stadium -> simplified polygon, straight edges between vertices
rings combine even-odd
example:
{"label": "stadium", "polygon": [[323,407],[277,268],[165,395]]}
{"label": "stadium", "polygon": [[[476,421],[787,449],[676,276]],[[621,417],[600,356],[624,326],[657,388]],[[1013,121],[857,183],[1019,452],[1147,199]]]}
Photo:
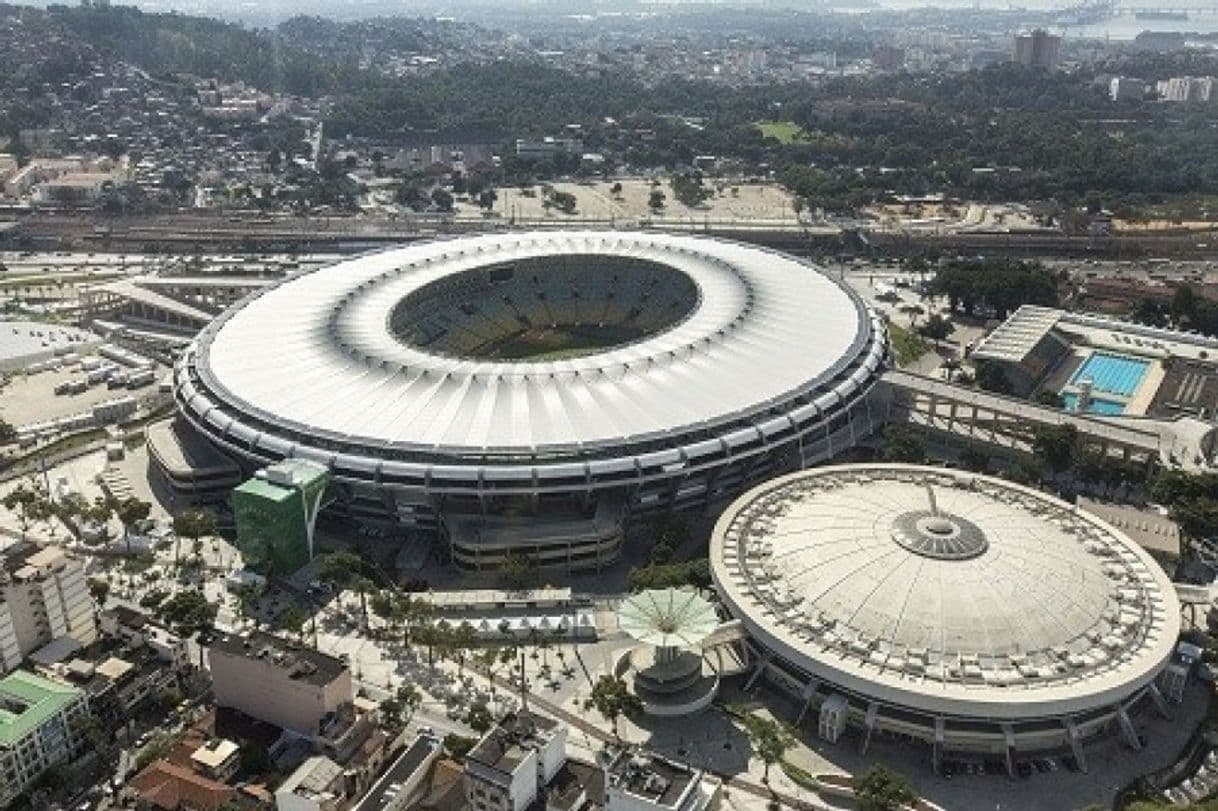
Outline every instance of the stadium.
{"label": "stadium", "polygon": [[1134,542],[1108,524],[1052,496],[999,479],[930,467],[870,464],[829,466],[776,478],[741,496],[722,514],[711,537],[710,560],[715,587],[731,614],[743,623],[761,666],[755,671],[796,697],[802,708],[799,720],[814,712],[820,737],[834,742],[849,729],[860,738],[863,751],[874,736],[921,742],[930,748],[936,770],[956,758],[995,758],[1013,772],[1020,756],[1064,751],[1086,770],[1085,743],[1108,732],[1122,734],[1132,747],[1141,748],[1140,711],[1153,706],[1164,712],[1187,672],[1171,662],[1180,629],[1179,605],[1171,582],[1158,564]]}
{"label": "stadium", "polygon": [[[884,423],[884,409],[874,392],[888,353],[883,322],[844,284],[799,259],[761,248],[709,238],[630,232],[558,230],[491,234],[421,242],[303,272],[254,293],[203,329],[174,367],[174,395],[182,418],[247,471],[292,456],[327,465],[337,487],[335,509],[364,520],[441,532],[459,566],[485,570],[521,554],[535,565],[577,569],[598,568],[618,557],[627,520],[647,511],[693,507],[732,497],[752,482],[834,457]],[[165,471],[175,483],[191,480],[179,471]]]}

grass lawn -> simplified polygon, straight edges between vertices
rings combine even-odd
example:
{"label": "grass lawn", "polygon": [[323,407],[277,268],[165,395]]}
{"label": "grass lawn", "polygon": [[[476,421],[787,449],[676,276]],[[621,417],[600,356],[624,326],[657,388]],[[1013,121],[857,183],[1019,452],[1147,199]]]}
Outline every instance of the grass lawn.
{"label": "grass lawn", "polygon": [[807,142],[807,135],[801,127],[792,121],[762,121],[755,124],[764,137],[772,137],[784,144]]}
{"label": "grass lawn", "polygon": [[931,347],[930,343],[908,329],[890,321],[888,325],[889,335],[898,367],[904,366],[911,363],[930,351]]}

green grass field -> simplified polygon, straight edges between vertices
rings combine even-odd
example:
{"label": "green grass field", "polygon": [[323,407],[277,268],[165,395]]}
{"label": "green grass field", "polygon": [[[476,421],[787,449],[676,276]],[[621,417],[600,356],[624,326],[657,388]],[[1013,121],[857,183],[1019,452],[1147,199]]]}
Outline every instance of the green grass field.
{"label": "green grass field", "polygon": [[798,125],[791,121],[762,121],[755,124],[764,137],[772,137],[784,144],[801,143],[808,141],[805,131]]}

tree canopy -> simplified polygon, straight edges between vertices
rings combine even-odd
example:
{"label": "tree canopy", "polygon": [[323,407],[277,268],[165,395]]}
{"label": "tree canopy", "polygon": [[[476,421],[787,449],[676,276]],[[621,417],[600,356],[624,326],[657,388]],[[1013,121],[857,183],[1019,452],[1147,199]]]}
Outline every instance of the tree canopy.
{"label": "tree canopy", "polygon": [[857,803],[860,811],[898,811],[917,802],[918,796],[908,781],[903,775],[880,764],[876,764],[854,779],[853,786]]}

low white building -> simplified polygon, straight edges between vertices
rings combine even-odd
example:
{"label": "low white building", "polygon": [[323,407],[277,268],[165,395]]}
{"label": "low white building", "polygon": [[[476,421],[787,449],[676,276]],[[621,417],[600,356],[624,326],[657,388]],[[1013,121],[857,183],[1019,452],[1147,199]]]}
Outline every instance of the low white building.
{"label": "low white building", "polygon": [[319,755],[306,759],[275,791],[276,811],[336,811],[345,798],[343,774],[343,768],[327,757]]}
{"label": "low white building", "polygon": [[566,726],[547,718],[523,711],[518,714],[510,714],[489,730],[465,758],[469,806],[477,811],[523,811],[531,805],[566,762]]}
{"label": "low white building", "polygon": [[654,755],[640,752],[623,751],[606,768],[604,811],[707,811],[718,807],[721,791],[721,784],[701,770]]}

